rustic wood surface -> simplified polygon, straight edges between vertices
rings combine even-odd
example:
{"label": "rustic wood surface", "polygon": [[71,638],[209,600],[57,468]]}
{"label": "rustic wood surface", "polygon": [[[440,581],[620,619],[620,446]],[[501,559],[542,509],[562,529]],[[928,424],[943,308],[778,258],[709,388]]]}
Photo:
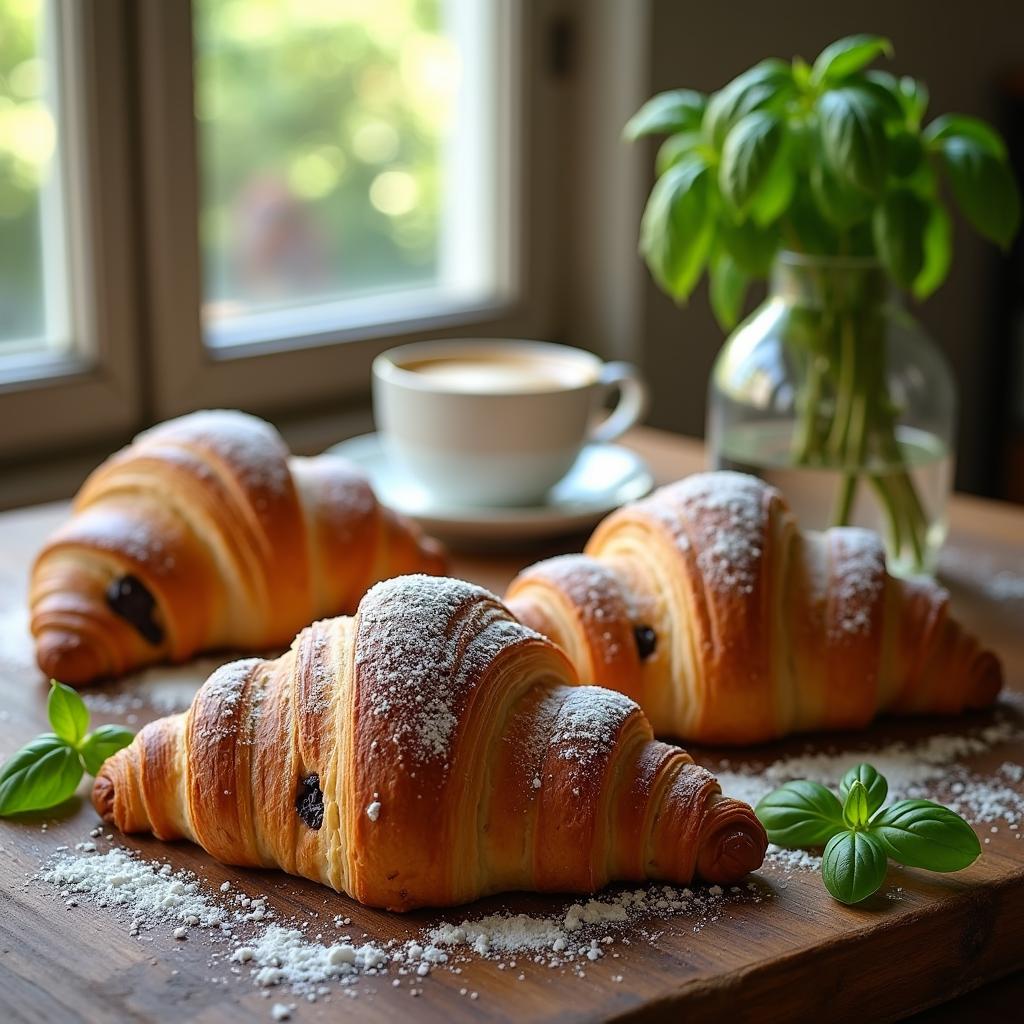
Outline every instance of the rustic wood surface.
{"label": "rustic wood surface", "polygon": [[[760,902],[729,902],[723,915],[695,935],[686,917],[664,921],[655,940],[615,946],[620,956],[588,965],[585,979],[526,962],[523,981],[489,961],[467,963],[459,976],[440,969],[425,979],[418,999],[384,979],[360,979],[357,999],[331,998],[310,1005],[279,992],[268,1002],[247,978],[211,966],[209,942],[195,929],[187,942],[174,942],[167,927],[131,938],[125,921],[84,901],[70,909],[33,876],[58,846],[84,841],[97,818],[86,800],[77,797],[60,815],[0,823],[0,1021],[214,1021],[269,1020],[271,1001],[299,1002],[292,1019],[313,1022],[347,1016],[391,1022],[401,1015],[429,1021],[469,1019],[558,1021],[671,1018],[776,1021],[823,1017],[833,1021],[894,1019],[945,1000],[1024,965],[1024,844],[1005,828],[990,836],[978,863],[950,877],[892,868],[888,887],[902,886],[899,900],[879,895],[853,909],[829,900],[816,873],[764,869],[757,877],[768,897]],[[951,539],[943,562],[959,616],[1003,656],[1010,688],[1024,689],[1024,511],[959,496],[953,503]],[[45,727],[45,682],[32,663],[24,609],[27,572],[35,550],[67,511],[62,504],[0,515],[0,759]],[[224,868],[195,847],[118,837],[96,840],[101,850],[118,843],[189,869],[216,889],[225,880],[252,894],[264,892],[277,915],[307,917],[315,931],[315,914],[351,916],[354,936],[404,939],[437,916],[423,912],[405,918],[369,910],[313,884],[279,874]],[[158,715],[147,695],[197,686],[217,661],[207,658],[185,668],[152,670],[107,691],[140,698],[130,715],[94,714],[98,720],[129,720],[136,726]],[[457,556],[455,572],[500,592],[516,570],[544,555],[580,547],[578,536],[527,551]],[[637,430],[630,441],[649,461],[659,482],[702,468],[701,446],[649,430]],[[948,722],[881,723],[866,736],[810,741],[827,749],[956,729]],[[485,901],[468,912],[502,907],[534,912],[565,906],[562,900],[510,895]],[[1024,759],[1024,743],[1005,745],[970,762],[980,770]],[[744,760],[778,757],[808,747],[804,740],[744,753]],[[720,751],[694,751],[714,769]],[[458,993],[463,986],[480,993],[473,1003]],[[988,719],[978,714],[960,727],[976,727]]]}

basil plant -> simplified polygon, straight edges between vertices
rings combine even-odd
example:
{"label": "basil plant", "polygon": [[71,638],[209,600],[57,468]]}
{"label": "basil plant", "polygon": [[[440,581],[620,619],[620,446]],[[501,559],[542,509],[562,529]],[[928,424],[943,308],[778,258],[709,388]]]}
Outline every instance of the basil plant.
{"label": "basil plant", "polygon": [[[893,49],[881,36],[855,35],[830,44],[814,61],[766,59],[709,96],[685,88],[656,95],[626,124],[625,137],[667,135],[656,155],[657,178],[641,221],[640,251],[659,286],[678,301],[686,300],[706,270],[712,309],[723,330],[736,326],[750,281],[766,277],[780,250],[821,257],[858,257],[876,261],[895,285],[921,300],[942,285],[952,257],[952,232],[946,194],[979,234],[1005,248],[1014,240],[1020,221],[1020,198],[1002,139],[988,124],[974,118],[950,113],[925,123],[929,92],[921,81],[868,67]],[[881,461],[897,471],[868,477],[888,521],[889,533],[922,561],[927,520],[895,435],[900,410],[884,395],[884,328],[859,299],[836,293],[820,315],[816,353],[801,397],[791,456],[796,465],[843,466],[842,492],[835,506],[835,526],[848,522],[862,466]]]}

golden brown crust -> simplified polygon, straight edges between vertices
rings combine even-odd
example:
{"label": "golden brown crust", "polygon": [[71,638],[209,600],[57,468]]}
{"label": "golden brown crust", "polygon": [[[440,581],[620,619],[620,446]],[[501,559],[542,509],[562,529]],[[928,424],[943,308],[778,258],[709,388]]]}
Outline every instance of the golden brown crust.
{"label": "golden brown crust", "polygon": [[[201,650],[227,647],[261,649],[285,645],[300,627],[319,616],[354,611],[360,597],[377,580],[405,572],[443,572],[443,551],[413,525],[378,504],[364,475],[345,460],[329,454],[309,459],[292,457],[272,426],[245,414],[222,411],[192,414],[151,429],[97,468],[76,497],[73,517],[58,530],[35,560],[30,598],[38,664],[45,673],[75,686],[162,660],[181,661]],[[154,630],[148,632],[111,609],[107,588],[128,577],[152,596]]]}
{"label": "golden brown crust", "polygon": [[[559,648],[516,622],[492,594],[460,581],[413,575],[379,584],[365,596],[355,619],[330,619],[303,630],[287,653],[272,662],[255,659],[224,666],[207,681],[187,713],[146,725],[130,746],[105,762],[94,785],[93,802],[103,816],[127,831],[154,831],[168,839],[185,835],[227,863],[272,866],[326,883],[368,904],[398,910],[459,903],[505,889],[591,892],[613,880],[732,881],[760,864],[766,845],[765,833],[748,805],[721,799],[716,781],[679,749],[656,741],[638,705],[617,692],[581,686]],[[297,800],[314,777],[322,795],[322,820],[317,828],[300,816]]]}
{"label": "golden brown crust", "polygon": [[[658,733],[715,743],[753,743],[804,730],[861,728],[879,713],[954,713],[992,703],[1002,684],[1000,663],[949,616],[947,593],[930,581],[901,581],[887,575],[881,541],[870,531],[841,527],[821,535],[801,532],[779,492],[753,477],[731,472],[692,476],[612,514],[598,526],[583,555],[552,559],[527,569],[514,580],[505,597],[513,614],[562,645],[583,679],[596,679],[638,699]],[[652,628],[658,640],[654,652],[642,657],[608,653],[641,623]]]}

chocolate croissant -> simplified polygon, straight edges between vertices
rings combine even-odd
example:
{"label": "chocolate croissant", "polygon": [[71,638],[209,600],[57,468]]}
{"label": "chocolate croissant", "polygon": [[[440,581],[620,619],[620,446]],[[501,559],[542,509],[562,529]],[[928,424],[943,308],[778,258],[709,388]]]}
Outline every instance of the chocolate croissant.
{"label": "chocolate croissant", "polygon": [[900,580],[887,574],[883,548],[877,534],[858,528],[833,528],[824,533],[801,531],[780,492],[754,477],[730,472],[694,475],[613,513],[598,526],[582,555],[554,558],[527,569],[513,581],[505,597],[509,608],[520,620],[561,644],[582,679],[598,679],[632,697],[644,708],[656,732],[702,743],[752,744],[800,731],[864,728],[877,714],[955,713],[992,704],[1003,682],[1000,662],[950,616],[948,593],[929,579]]}
{"label": "chocolate croissant", "polygon": [[46,675],[76,686],[162,660],[182,661],[202,650],[220,648],[263,649],[287,645],[297,630],[319,616],[351,612],[373,582],[406,572],[442,573],[444,557],[437,543],[422,536],[415,526],[378,504],[368,481],[356,467],[338,456],[292,457],[277,431],[268,423],[238,412],[209,410],[166,422],[144,433],[93,472],[76,497],[72,518],[51,538],[35,561],[30,589],[31,623],[39,666]]}
{"label": "chocolate croissant", "polygon": [[153,722],[104,764],[94,783],[93,803],[104,820],[127,832],[148,831],[165,840],[189,838],[222,862],[277,868],[324,883],[369,905],[400,911],[461,903],[504,890],[591,892],[611,881],[732,882],[761,865],[767,836],[748,805],[722,796],[715,778],[680,749],[657,741],[638,705],[616,692],[582,685],[558,647],[515,621],[493,595],[474,585],[444,578],[408,576],[378,584],[361,601],[356,616],[321,621],[301,631],[289,651],[274,661],[249,659],[222,667],[202,686],[189,711]]}

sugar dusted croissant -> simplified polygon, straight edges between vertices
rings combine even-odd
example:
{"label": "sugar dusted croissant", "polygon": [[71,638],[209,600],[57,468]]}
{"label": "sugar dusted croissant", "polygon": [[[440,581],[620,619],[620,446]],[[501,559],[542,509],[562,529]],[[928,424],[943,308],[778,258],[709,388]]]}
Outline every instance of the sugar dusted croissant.
{"label": "sugar dusted croissant", "polygon": [[822,534],[801,531],[780,492],[753,477],[727,471],[692,476],[612,514],[599,525],[582,555],[555,558],[530,567],[514,580],[505,597],[513,615],[561,644],[582,679],[598,679],[632,697],[643,707],[657,733],[703,742],[739,744],[764,741],[796,731],[862,728],[880,713],[955,713],[992,704],[1003,682],[1000,662],[948,614],[948,593],[928,579],[900,580],[887,575],[882,545],[875,533],[855,528],[834,528]]}
{"label": "sugar dusted croissant", "polygon": [[356,617],[324,620],[300,632],[289,652],[274,661],[248,660],[227,665],[209,677],[189,711],[148,724],[129,746],[105,762],[94,784],[93,801],[102,817],[127,832],[150,831],[162,839],[190,838],[224,863],[280,868],[342,890],[364,903],[396,910],[455,904],[504,890],[594,891],[612,880],[733,881],[761,865],[766,835],[748,805],[721,796],[716,780],[678,748],[654,741],[648,720],[633,702],[613,691],[580,685],[562,651],[513,619],[495,597],[470,583],[413,575],[378,584],[362,600]]}
{"label": "sugar dusted croissant", "polygon": [[216,411],[192,414],[154,427],[102,464],[84,484],[75,501],[73,517],[56,532],[35,561],[30,591],[31,621],[39,665],[45,674],[75,686],[162,660],[181,661],[201,650],[228,647],[258,649],[287,645],[297,630],[319,616],[351,611],[373,582],[405,572],[443,572],[443,556],[436,543],[421,536],[417,528],[377,503],[368,481],[356,467],[337,456],[291,457],[276,429],[259,419],[238,412]]}

